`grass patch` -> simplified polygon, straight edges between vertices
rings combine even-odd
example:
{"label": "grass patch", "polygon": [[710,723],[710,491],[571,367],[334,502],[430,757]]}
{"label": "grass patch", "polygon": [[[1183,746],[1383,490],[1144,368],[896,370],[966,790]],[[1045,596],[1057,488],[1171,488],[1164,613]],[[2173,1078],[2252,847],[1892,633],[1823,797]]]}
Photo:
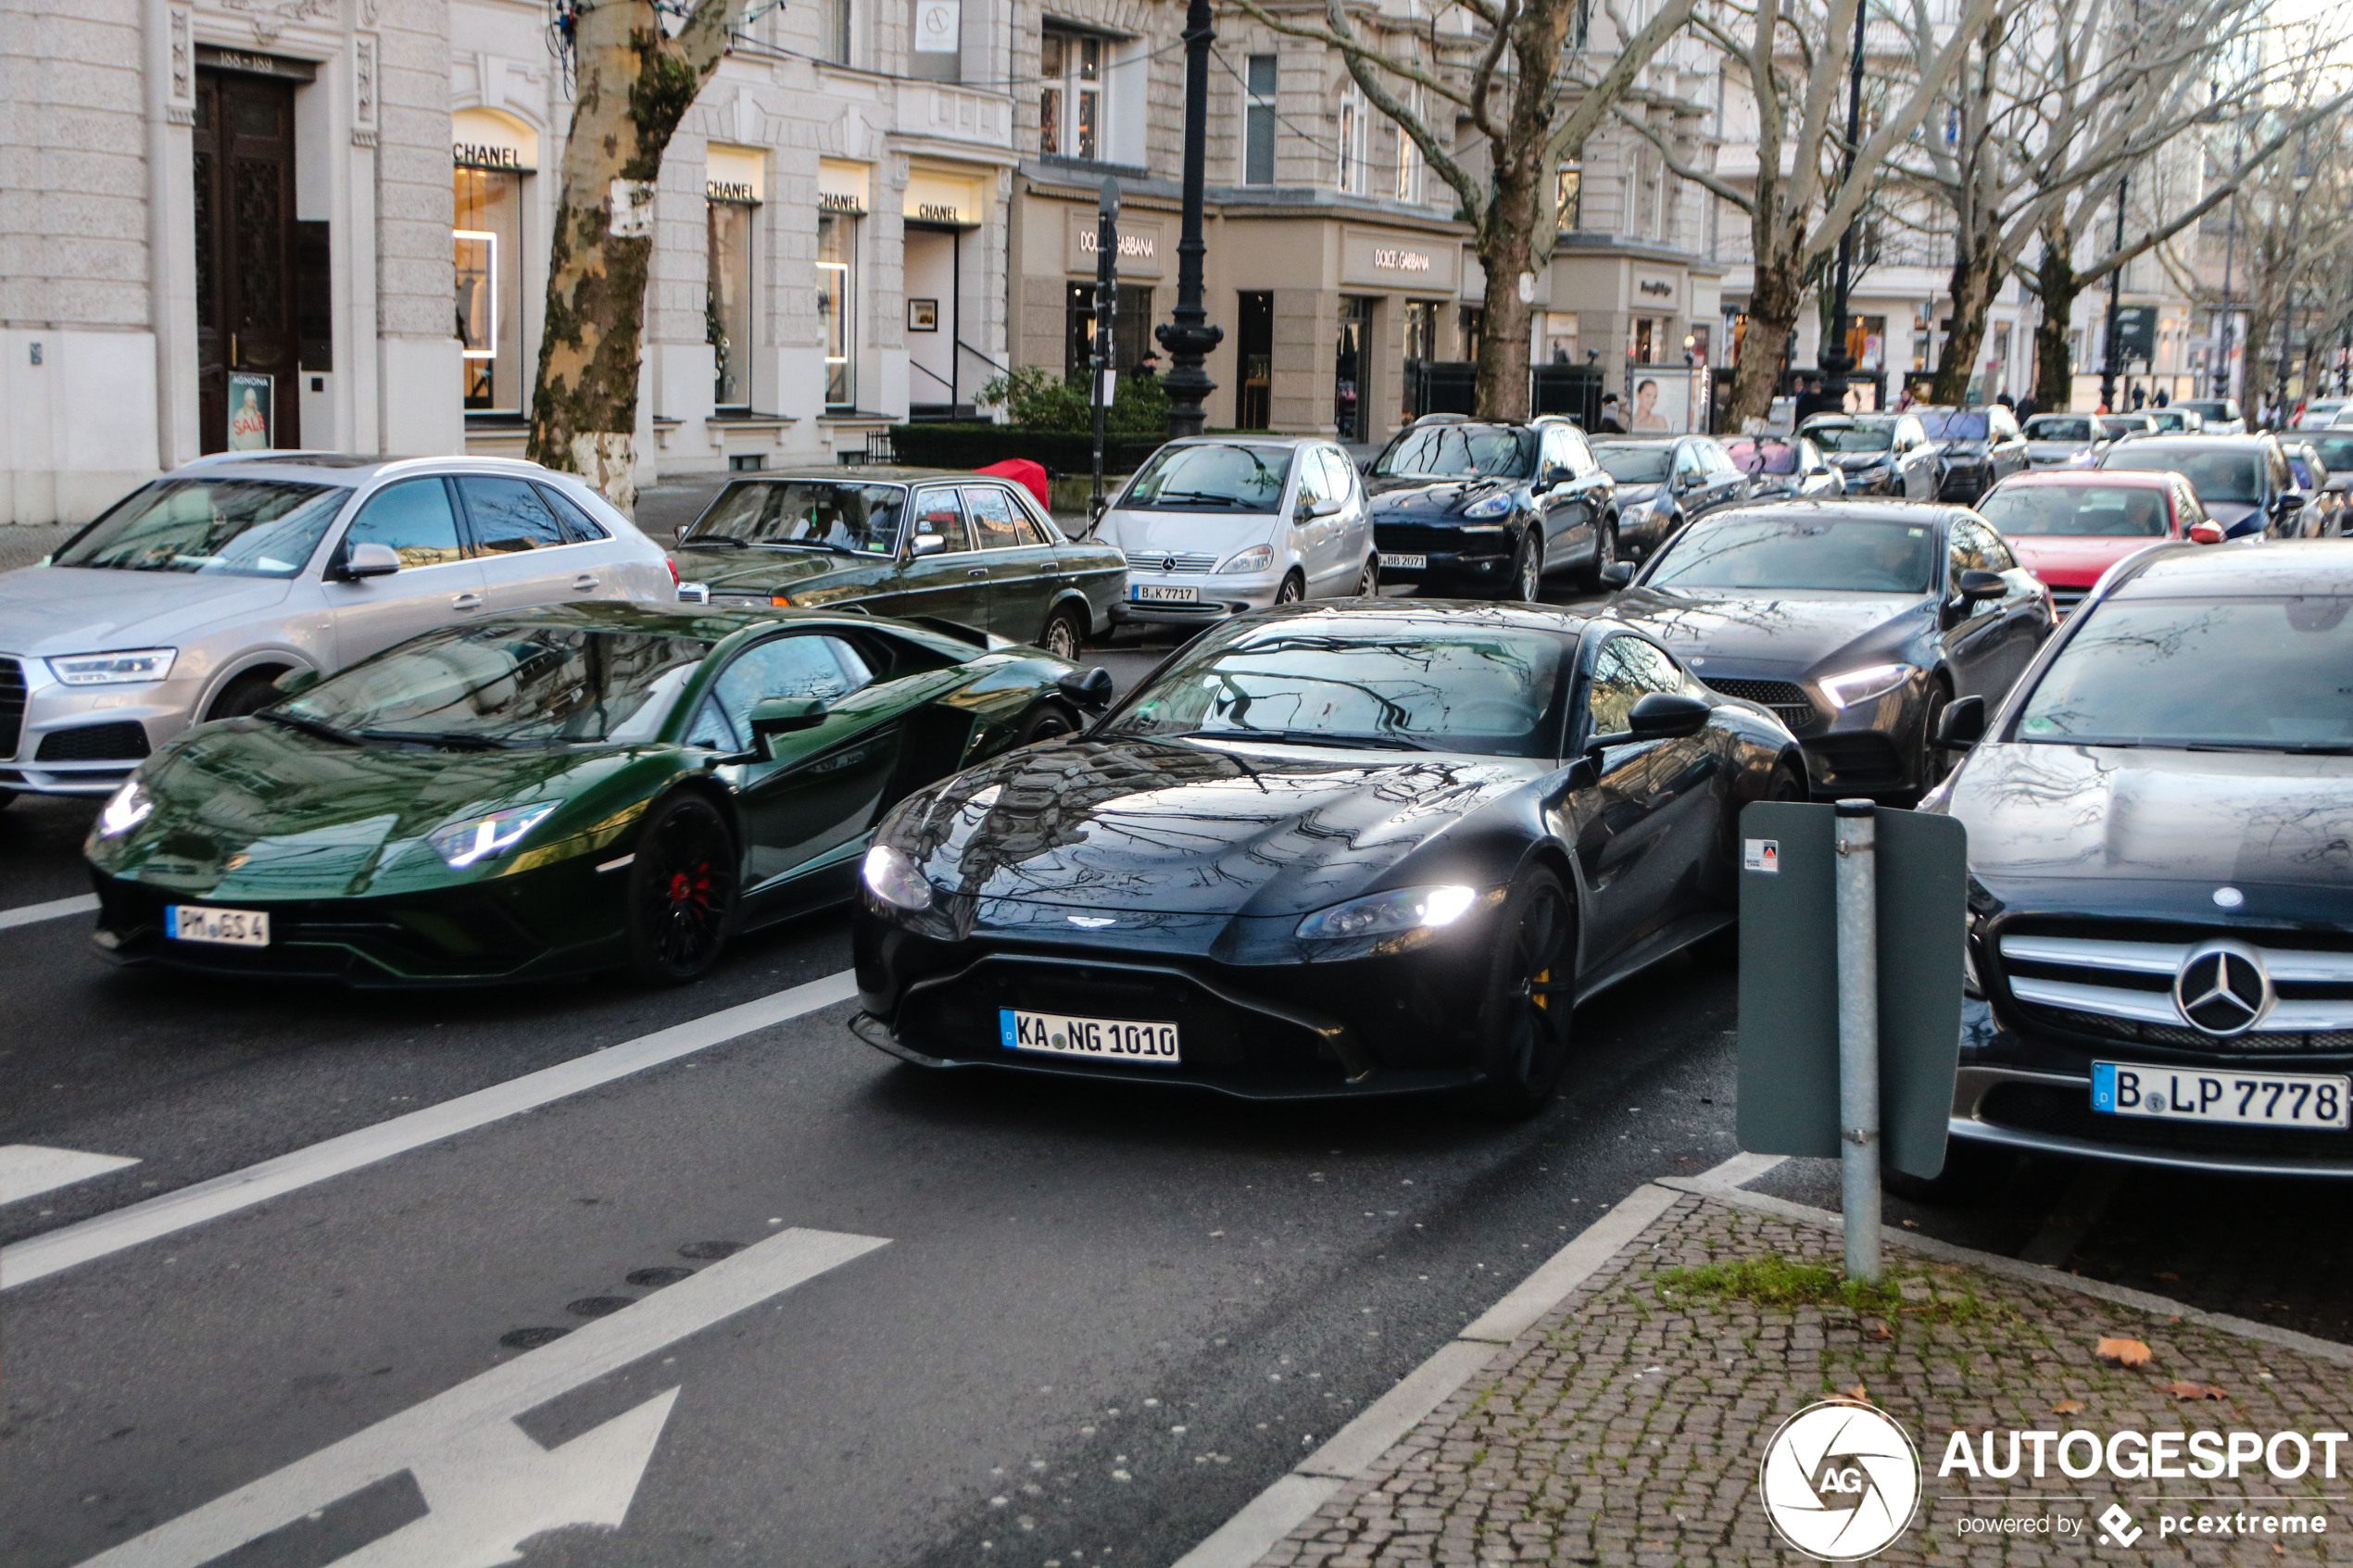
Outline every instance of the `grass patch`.
{"label": "grass patch", "polygon": [[1803,1306],[1843,1307],[1858,1313],[1883,1316],[1892,1326],[1905,1316],[1925,1316],[1946,1322],[1968,1322],[1987,1311],[1972,1291],[1952,1295],[1950,1281],[1932,1301],[1908,1301],[1900,1292],[1904,1278],[1928,1278],[1923,1272],[1903,1276],[1891,1272],[1877,1286],[1852,1281],[1831,1267],[1795,1261],[1777,1254],[1731,1261],[1668,1268],[1656,1276],[1653,1286],[1663,1299],[1680,1296],[1743,1299],[1767,1308],[1788,1309]]}

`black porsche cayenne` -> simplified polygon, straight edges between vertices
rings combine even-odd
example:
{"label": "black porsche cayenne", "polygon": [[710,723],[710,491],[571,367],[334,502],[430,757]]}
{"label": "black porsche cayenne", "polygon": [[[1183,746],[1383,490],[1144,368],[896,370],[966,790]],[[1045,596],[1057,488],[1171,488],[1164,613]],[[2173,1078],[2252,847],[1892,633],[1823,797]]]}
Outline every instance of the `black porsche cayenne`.
{"label": "black porsche cayenne", "polygon": [[853,928],[862,1038],[907,1060],[937,1069],[982,1065],[1208,1087],[1258,1098],[1468,1088],[1499,1111],[1529,1112],[1547,1100],[1565,1065],[1571,1010],[1579,1000],[1731,923],[1736,905],[1732,832],[1748,799],[1797,797],[1804,784],[1795,741],[1763,709],[1713,695],[1642,633],[1541,606],[1378,601],[1259,611],[1206,633],[1078,738],[1026,748],[909,797],[876,830]]}
{"label": "black porsche cayenne", "polygon": [[1957,1155],[1992,1146],[2237,1171],[2353,1175],[2353,557],[2336,543],[2310,541],[2238,551],[2161,545],[2118,565],[1988,721],[1976,698],[1954,704],[1944,723],[1949,739],[1974,743],[1925,808],[1959,818],[1969,831],[1971,976],[1951,1129]]}
{"label": "black porsche cayenne", "polygon": [[1615,483],[1573,423],[1551,417],[1525,424],[1471,422],[1451,414],[1434,414],[1402,431],[1374,460],[1365,481],[1383,581],[1466,595],[1533,601],[1547,577],[1573,568],[1585,588],[1598,587],[1604,569],[1617,559],[1619,508]]}

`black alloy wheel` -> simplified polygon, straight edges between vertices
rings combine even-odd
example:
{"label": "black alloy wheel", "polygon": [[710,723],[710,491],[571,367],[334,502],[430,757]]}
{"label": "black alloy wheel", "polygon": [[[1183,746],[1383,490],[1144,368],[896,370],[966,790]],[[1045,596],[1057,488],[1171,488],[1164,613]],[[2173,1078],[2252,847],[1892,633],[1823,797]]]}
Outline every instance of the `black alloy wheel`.
{"label": "black alloy wheel", "polygon": [[1085,636],[1073,609],[1065,606],[1051,611],[1036,645],[1057,658],[1076,662]]}
{"label": "black alloy wheel", "polygon": [[1273,602],[1277,606],[1298,603],[1304,598],[1304,581],[1295,572],[1283,579]]}
{"label": "black alloy wheel", "polygon": [[1951,755],[1935,746],[1935,739],[1944,713],[1953,698],[1941,679],[1931,679],[1923,715],[1919,744],[1918,787],[1919,795],[1924,796],[1941,783],[1951,766]]}
{"label": "black alloy wheel", "polygon": [[1490,1113],[1512,1119],[1537,1114],[1550,1100],[1565,1070],[1571,1034],[1576,964],[1572,908],[1565,886],[1552,870],[1537,865],[1522,872],[1509,891],[1501,910],[1478,1027],[1483,1081],[1471,1092],[1475,1103]]}
{"label": "black alloy wheel", "polygon": [[1361,570],[1354,592],[1354,597],[1372,597],[1377,596],[1378,591],[1378,558],[1368,558]]}
{"label": "black alloy wheel", "polygon": [[283,695],[276,685],[274,674],[263,671],[256,671],[236,678],[227,686],[207,712],[208,721],[248,716],[278,700]]}
{"label": "black alloy wheel", "polygon": [[1582,585],[1589,591],[1602,591],[1604,587],[1603,573],[1608,566],[1616,563],[1618,558],[1617,520],[1613,517],[1604,517],[1596,523],[1593,559],[1583,576]]}
{"label": "black alloy wheel", "polygon": [[1538,527],[1532,523],[1521,534],[1515,546],[1509,568],[1509,583],[1504,596],[1532,602],[1540,597],[1543,572],[1543,543]]}
{"label": "black alloy wheel", "polygon": [[740,866],[733,836],[716,807],[697,794],[674,795],[656,807],[641,833],[630,872],[625,931],[631,972],[644,984],[670,985],[689,982],[712,968],[722,953],[736,914]]}
{"label": "black alloy wheel", "polygon": [[1028,714],[1016,731],[1014,746],[1019,746],[1055,739],[1076,733],[1080,725],[1060,704],[1050,701],[1040,704]]}

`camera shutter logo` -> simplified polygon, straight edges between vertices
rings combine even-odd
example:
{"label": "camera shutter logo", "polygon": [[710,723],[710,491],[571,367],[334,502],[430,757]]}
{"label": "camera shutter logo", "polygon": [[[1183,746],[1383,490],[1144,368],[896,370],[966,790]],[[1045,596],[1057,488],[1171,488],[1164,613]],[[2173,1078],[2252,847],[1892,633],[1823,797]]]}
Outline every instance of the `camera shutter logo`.
{"label": "camera shutter logo", "polygon": [[1773,1527],[1790,1546],[1809,1556],[1828,1562],[1852,1562],[1874,1556],[1894,1542],[1909,1525],[1920,1496],[1920,1461],[1910,1437],[1896,1422],[1871,1405],[1827,1400],[1803,1409],[1781,1425],[1768,1443],[1760,1468],[1759,1494]]}
{"label": "camera shutter logo", "polygon": [[2255,1026],[2271,1011],[2277,996],[2259,951],[2234,941],[2218,940],[2197,945],[2182,960],[2173,987],[2173,998],[2182,1016],[2203,1033],[2221,1038],[2239,1035]]}

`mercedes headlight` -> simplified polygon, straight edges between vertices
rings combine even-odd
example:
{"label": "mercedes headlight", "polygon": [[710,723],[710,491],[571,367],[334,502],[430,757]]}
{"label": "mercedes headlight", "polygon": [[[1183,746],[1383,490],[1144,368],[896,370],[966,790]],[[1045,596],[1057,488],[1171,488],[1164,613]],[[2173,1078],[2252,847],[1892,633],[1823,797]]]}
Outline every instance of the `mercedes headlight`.
{"label": "mercedes headlight", "polygon": [[1273,553],[1270,546],[1263,544],[1243,550],[1223,562],[1216,570],[1218,574],[1239,574],[1265,571],[1272,564]]}
{"label": "mercedes headlight", "polygon": [[1313,912],[1302,919],[1295,932],[1303,940],[1344,940],[1364,938],[1452,925],[1472,908],[1478,897],[1477,889],[1459,884],[1401,889],[1365,897]]}
{"label": "mercedes headlight", "polygon": [[45,660],[54,677],[62,684],[74,687],[157,682],[167,678],[176,659],[176,648],[163,648],[53,657]]}
{"label": "mercedes headlight", "polygon": [[1513,499],[1508,493],[1498,493],[1475,502],[1465,508],[1460,515],[1466,519],[1496,518],[1507,515],[1513,510]]}
{"label": "mercedes headlight", "polygon": [[462,869],[510,848],[556,809],[555,801],[513,808],[445,826],[429,835],[429,842],[452,869]]}
{"label": "mercedes headlight", "polygon": [[154,808],[154,800],[137,779],[125,782],[107,801],[99,813],[96,836],[103,838],[117,836],[127,832],[150,815]]}
{"label": "mercedes headlight", "polygon": [[1834,708],[1842,709],[1882,696],[1902,684],[1914,673],[1912,666],[1898,663],[1871,666],[1821,678],[1818,683]]}
{"label": "mercedes headlight", "polygon": [[912,859],[898,848],[880,844],[870,847],[864,858],[861,880],[870,895],[881,903],[902,910],[920,913],[930,909],[934,900],[933,889]]}

